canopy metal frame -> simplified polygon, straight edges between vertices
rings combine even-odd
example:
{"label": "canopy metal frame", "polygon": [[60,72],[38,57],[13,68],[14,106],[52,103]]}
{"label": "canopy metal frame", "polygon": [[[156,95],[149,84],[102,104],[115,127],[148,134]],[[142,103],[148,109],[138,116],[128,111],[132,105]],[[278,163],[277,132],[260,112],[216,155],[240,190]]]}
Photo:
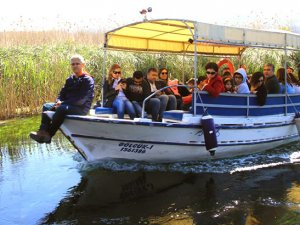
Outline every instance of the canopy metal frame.
{"label": "canopy metal frame", "polygon": [[[194,75],[195,81],[194,86],[197,86],[196,80],[197,76],[198,55],[204,55],[237,56],[240,58],[245,50],[248,48],[259,48],[283,50],[284,52],[285,62],[284,66],[287,71],[287,50],[300,51],[300,46],[299,48],[292,46],[287,46],[287,33],[284,33],[284,44],[277,46],[271,44],[265,45],[258,43],[246,43],[246,36],[247,32],[264,32],[264,31],[227,27],[230,29],[236,29],[243,33],[244,42],[238,43],[230,40],[224,41],[220,40],[213,35],[212,38],[202,38],[210,32],[204,33],[206,32],[199,33],[198,28],[199,24],[195,21],[178,19],[159,19],[155,20],[150,20],[142,22],[137,22],[114,29],[106,33],[105,36],[103,48],[104,56],[103,54],[102,89],[104,85],[106,74],[107,49],[116,50],[124,50],[136,52],[150,52],[148,53],[168,52],[178,54],[183,54],[183,58],[187,54],[194,54]],[[147,45],[143,48],[132,48],[125,46],[115,46],[110,44],[110,42],[113,37],[126,38],[133,38],[137,40],[146,40]],[[182,45],[182,51],[173,51],[166,48],[165,50],[157,49],[152,49],[148,46],[151,40],[180,44]],[[160,32],[162,33],[147,37],[121,35],[117,33],[123,29],[129,28],[133,28],[151,32]],[[156,29],[141,28],[136,26],[147,24],[145,23],[178,28],[171,31],[163,31]],[[167,34],[173,34],[181,36],[186,36],[186,41],[170,40],[165,40],[161,37]],[[216,48],[221,48],[224,47],[236,47],[237,51],[234,53],[229,52],[226,54],[216,51]],[[212,30],[218,31],[222,26],[199,23],[205,26],[211,26]],[[209,52],[199,51],[200,46],[212,47],[213,50]],[[290,41],[289,43],[295,43],[299,45],[300,35],[290,34],[291,35],[295,35],[295,40]],[[189,30],[190,36],[182,33],[179,33],[185,29]],[[192,44],[188,42],[192,37],[193,43],[193,50],[188,50]],[[282,33],[265,31],[268,34],[280,35]],[[103,90],[102,93],[102,106],[104,106],[104,101]],[[195,93],[199,90],[195,87],[194,92]],[[287,91],[286,93],[286,104],[287,102]],[[284,79],[287,80],[286,74]],[[194,114],[196,111],[194,108]],[[293,38],[294,36],[289,37]]]}

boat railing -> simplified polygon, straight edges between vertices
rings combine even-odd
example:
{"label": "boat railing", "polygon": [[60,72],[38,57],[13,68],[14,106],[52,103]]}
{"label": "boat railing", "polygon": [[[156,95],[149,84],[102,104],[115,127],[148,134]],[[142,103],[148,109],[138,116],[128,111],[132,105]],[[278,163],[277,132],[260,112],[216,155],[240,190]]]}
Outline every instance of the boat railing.
{"label": "boat railing", "polygon": [[142,113],[141,118],[144,118],[145,114],[145,105],[147,101],[158,93],[166,89],[174,87],[181,87],[194,88],[192,85],[192,87],[187,85],[181,84],[175,84],[177,85],[172,85],[164,87],[158,90],[157,90],[144,99],[142,107]]}
{"label": "boat railing", "polygon": [[217,97],[212,97],[207,94],[207,92],[200,91],[196,91],[194,95],[195,101],[193,109],[195,114],[201,115],[207,108],[209,113],[213,115],[240,116],[247,116],[245,117],[253,116],[274,115],[292,113],[300,111],[300,94],[289,94],[287,99],[285,94],[268,94],[265,105],[261,106],[257,104],[257,96],[254,94],[236,94],[222,93]]}
{"label": "boat railing", "polygon": [[[300,111],[300,94],[289,94],[288,99],[285,94],[268,94],[265,105],[261,106],[257,104],[257,96],[254,94],[239,94],[221,93],[218,97],[214,97],[210,96],[207,92],[197,90],[194,86],[193,99],[194,97],[192,111],[190,112],[196,115],[202,115],[206,109],[211,115],[230,116],[243,116],[247,117],[252,116],[256,116],[273,115],[293,113]],[[177,85],[173,85],[164,87],[154,92],[146,98],[144,99],[142,107],[142,113],[141,117],[144,118],[145,114],[145,107],[147,101],[158,93],[166,89],[174,87],[189,87],[186,85],[181,84]]]}

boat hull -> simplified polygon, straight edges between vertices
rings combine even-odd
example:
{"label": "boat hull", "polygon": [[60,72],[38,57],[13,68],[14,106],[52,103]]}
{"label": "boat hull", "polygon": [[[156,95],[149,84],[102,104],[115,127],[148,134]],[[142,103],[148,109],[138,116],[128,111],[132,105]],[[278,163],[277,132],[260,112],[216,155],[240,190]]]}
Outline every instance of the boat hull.
{"label": "boat hull", "polygon": [[88,161],[92,161],[109,158],[127,159],[134,160],[152,162],[171,162],[201,160],[207,160],[234,157],[236,156],[255,153],[274,148],[278,146],[298,140],[298,134],[295,124],[291,122],[289,123],[255,126],[232,126],[217,125],[218,147],[214,155],[207,151],[202,130],[200,125],[188,124],[140,122],[136,122],[129,120],[117,120],[92,117],[74,116],[69,116],[61,127],[61,130],[65,135]]}

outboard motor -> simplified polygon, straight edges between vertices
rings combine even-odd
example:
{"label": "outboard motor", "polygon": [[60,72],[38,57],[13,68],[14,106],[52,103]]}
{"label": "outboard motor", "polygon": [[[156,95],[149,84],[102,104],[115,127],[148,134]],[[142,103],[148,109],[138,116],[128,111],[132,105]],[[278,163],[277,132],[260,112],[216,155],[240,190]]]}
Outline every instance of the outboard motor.
{"label": "outboard motor", "polygon": [[215,156],[215,152],[218,146],[217,141],[217,139],[215,127],[213,117],[204,112],[204,114],[201,119],[202,130],[203,130],[205,142],[206,149],[210,152],[211,156]]}
{"label": "outboard motor", "polygon": [[296,112],[295,115],[295,123],[298,131],[299,137],[300,135],[300,113],[298,112]]}

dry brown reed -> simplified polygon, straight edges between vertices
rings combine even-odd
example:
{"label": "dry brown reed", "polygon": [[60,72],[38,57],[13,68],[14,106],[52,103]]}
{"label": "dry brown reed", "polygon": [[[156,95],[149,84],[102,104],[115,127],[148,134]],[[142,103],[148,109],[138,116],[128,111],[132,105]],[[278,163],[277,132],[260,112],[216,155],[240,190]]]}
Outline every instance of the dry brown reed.
{"label": "dry brown reed", "polygon": [[63,43],[85,44],[88,45],[100,45],[103,41],[104,34],[100,31],[96,32],[78,31],[71,32],[59,30],[52,30],[48,31],[6,31],[0,32],[0,47],[9,47],[14,46],[31,45],[29,46],[45,45]]}

